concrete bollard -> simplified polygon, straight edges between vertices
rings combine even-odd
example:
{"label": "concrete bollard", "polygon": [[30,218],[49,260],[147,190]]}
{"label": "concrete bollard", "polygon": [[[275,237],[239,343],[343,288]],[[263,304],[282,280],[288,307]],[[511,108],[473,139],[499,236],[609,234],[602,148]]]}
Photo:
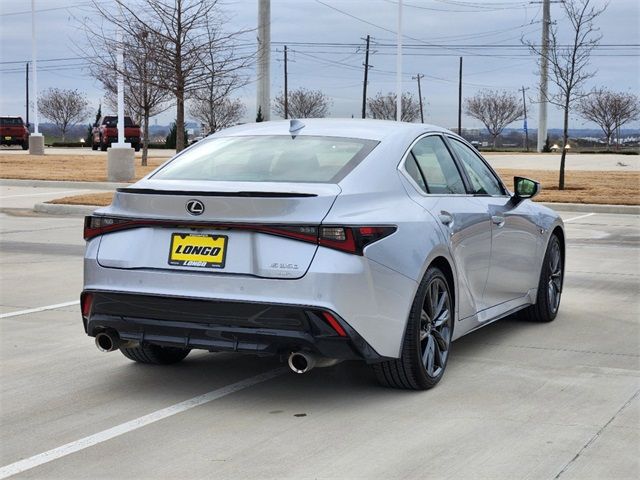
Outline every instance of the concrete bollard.
{"label": "concrete bollard", "polygon": [[44,136],[41,134],[32,133],[29,137],[29,155],[45,155],[44,148]]}
{"label": "concrete bollard", "polygon": [[134,162],[135,160],[134,149],[129,147],[117,147],[115,146],[108,149],[107,156],[107,177],[109,182],[131,182],[134,178],[135,173]]}

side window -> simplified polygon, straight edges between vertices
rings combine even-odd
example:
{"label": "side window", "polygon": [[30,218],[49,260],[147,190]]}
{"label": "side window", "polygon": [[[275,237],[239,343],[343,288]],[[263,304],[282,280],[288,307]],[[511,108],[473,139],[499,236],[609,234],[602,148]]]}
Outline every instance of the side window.
{"label": "side window", "polygon": [[410,176],[422,190],[426,193],[428,193],[423,177],[418,168],[415,158],[412,153],[409,153],[405,163],[405,168],[407,172]]}
{"label": "side window", "polygon": [[466,194],[464,183],[452,157],[447,148],[442,138],[438,136],[429,136],[419,140],[411,151],[416,160],[419,171],[423,178],[427,188],[427,192],[433,194]]}
{"label": "side window", "polygon": [[483,195],[500,196],[505,194],[502,187],[496,177],[478,156],[467,146],[461,142],[453,138],[449,138],[451,144],[454,151],[461,161],[467,173],[472,185],[474,194]]}

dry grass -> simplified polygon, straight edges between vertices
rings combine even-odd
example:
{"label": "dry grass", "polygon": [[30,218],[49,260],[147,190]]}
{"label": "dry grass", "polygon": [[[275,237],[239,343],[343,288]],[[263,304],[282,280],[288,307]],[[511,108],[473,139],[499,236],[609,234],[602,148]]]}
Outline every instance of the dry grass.
{"label": "dry grass", "polygon": [[[513,176],[525,176],[541,182],[543,186],[542,192],[535,200],[542,202],[557,202],[607,204],[636,205],[640,204],[640,173],[634,172],[612,172],[568,171],[566,177],[566,189],[562,191],[557,190],[558,172],[537,170],[535,171],[502,169],[498,171],[507,185],[512,188]],[[105,206],[110,204],[113,196],[112,192],[66,197],[52,201],[52,203],[73,204],[80,204]]]}
{"label": "dry grass", "polygon": [[47,203],[59,204],[78,205],[107,206],[111,204],[113,198],[114,192],[102,192],[104,193],[87,194],[63,197],[58,199],[53,200]]}
{"label": "dry grass", "polygon": [[542,191],[536,200],[542,202],[556,202],[602,204],[633,205],[640,205],[640,172],[594,171],[566,171],[565,178],[565,187],[563,191],[558,190],[558,172],[546,170],[529,170],[499,169],[498,172],[508,186],[512,188],[514,176],[524,176],[539,181],[542,185]]}
{"label": "dry grass", "polygon": [[[0,177],[6,179],[62,180],[67,181],[107,181],[107,155],[69,155],[47,155],[41,156],[19,155],[5,153],[0,155]],[[168,159],[166,158],[149,158],[147,167],[140,166],[140,159],[137,158],[135,167],[136,179],[141,178]]]}

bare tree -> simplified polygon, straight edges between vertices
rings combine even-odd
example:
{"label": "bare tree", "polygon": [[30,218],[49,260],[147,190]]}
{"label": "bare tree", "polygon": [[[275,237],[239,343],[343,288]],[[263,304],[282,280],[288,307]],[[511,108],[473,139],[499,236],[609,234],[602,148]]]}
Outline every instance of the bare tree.
{"label": "bare tree", "polygon": [[[321,118],[327,116],[330,102],[327,96],[319,90],[308,90],[304,88],[300,88],[288,92],[288,114],[289,118]],[[274,98],[273,107],[276,114],[284,118],[284,93],[282,92]]]}
{"label": "bare tree", "polygon": [[612,107],[614,114],[617,143],[618,148],[620,144],[620,129],[626,123],[640,119],[640,100],[637,95],[622,92],[616,94]]}
{"label": "bare tree", "polygon": [[[375,97],[367,99],[367,103],[368,113],[372,118],[377,119],[396,120],[396,104],[397,94],[390,92],[384,95],[379,91]],[[420,106],[418,101],[414,99],[413,95],[409,93],[403,93],[401,98],[402,110],[402,116],[401,120],[404,122],[412,122],[420,116]]]}
{"label": "bare tree", "polygon": [[[239,69],[234,69],[237,55],[231,48],[224,52],[220,52],[214,48],[210,48],[202,54],[206,59],[204,68],[208,71],[208,75],[204,78],[202,87],[192,93],[189,109],[189,113],[206,126],[209,133],[234,125],[241,119],[245,112],[245,108],[240,100],[230,100],[231,93],[246,85],[248,80]],[[215,25],[207,25],[206,29],[208,37],[212,40],[208,46],[216,45],[214,40],[219,31]]]}
{"label": "bare tree", "polygon": [[42,116],[50,120],[57,126],[61,133],[63,143],[66,139],[66,133],[69,128],[86,119],[90,113],[88,107],[89,104],[84,94],[76,90],[69,90],[54,88],[50,88],[40,94],[37,105],[39,111]]}
{"label": "bare tree", "polygon": [[190,100],[189,112],[194,118],[204,124],[206,129],[209,134],[213,133],[217,131],[237,124],[244,114],[246,109],[242,102],[238,99],[231,99],[227,97],[220,98],[212,102],[210,97],[205,96],[204,98],[197,98]]}
{"label": "bare tree", "polygon": [[[115,0],[107,6],[102,2],[92,0],[93,8],[102,22],[101,26],[93,25],[86,28],[88,38],[92,41],[95,36],[110,40],[114,52],[116,47],[114,31],[119,30],[124,33],[124,38],[131,38],[143,31],[154,43],[153,61],[158,69],[159,75],[157,79],[147,79],[149,83],[171,92],[175,100],[177,132],[176,147],[179,152],[185,147],[184,125],[185,121],[185,103],[190,95],[204,87],[208,78],[212,75],[211,66],[215,65],[217,78],[238,78],[237,73],[247,67],[253,59],[254,53],[237,55],[236,48],[239,38],[250,30],[223,32],[223,26],[227,24],[218,7],[218,0]],[[217,57],[223,58],[225,62],[211,62],[211,52]],[[126,52],[129,45],[122,44]]]}
{"label": "bare tree", "polygon": [[497,144],[497,139],[506,126],[523,117],[524,113],[523,105],[516,94],[505,91],[482,90],[475,95],[466,99],[464,103],[464,110],[466,114],[482,122],[493,140],[493,147],[495,148]]}
{"label": "bare tree", "polygon": [[[149,138],[149,122],[151,117],[161,113],[170,107],[171,93],[158,86],[162,79],[161,72],[155,59],[159,37],[150,35],[146,31],[141,31],[136,35],[123,39],[128,46],[124,60],[123,70],[125,111],[136,123],[143,125],[143,144],[141,164],[147,166]],[[108,44],[101,44],[94,41],[91,48],[109,52],[107,55],[92,56],[91,72],[94,77],[101,82],[106,92],[105,103],[112,111],[117,111],[117,79],[113,72],[117,71],[117,62],[115,56],[115,52],[111,51]]]}
{"label": "bare tree", "polygon": [[[567,149],[570,111],[573,105],[586,95],[582,90],[584,83],[595,75],[595,70],[588,70],[591,52],[596,48],[602,37],[594,23],[595,19],[606,10],[607,4],[596,6],[592,6],[592,0],[566,0],[561,4],[567,21],[562,20],[550,29],[550,35],[549,48],[545,50],[530,41],[524,41],[532,53],[538,57],[538,65],[545,59],[551,70],[551,79],[557,90],[548,96],[547,101],[563,110],[564,115],[563,130],[563,145],[560,164],[559,189],[563,191],[565,184],[565,164]],[[567,42],[560,38],[564,33],[572,38]],[[559,29],[559,25],[568,25],[566,32]]]}

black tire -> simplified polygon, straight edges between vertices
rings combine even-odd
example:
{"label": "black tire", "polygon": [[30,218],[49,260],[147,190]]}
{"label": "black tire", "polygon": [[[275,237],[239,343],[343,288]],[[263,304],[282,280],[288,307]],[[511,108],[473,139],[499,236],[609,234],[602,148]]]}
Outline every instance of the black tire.
{"label": "black tire", "polygon": [[97,151],[99,147],[99,146],[94,140],[92,136],[92,141],[91,148],[93,151]]}
{"label": "black tire", "polygon": [[564,274],[564,258],[560,241],[557,235],[553,234],[550,238],[544,258],[539,281],[536,303],[522,310],[522,317],[526,320],[534,322],[551,322],[556,318],[559,308],[562,290]]}
{"label": "black tire", "polygon": [[103,141],[102,137],[100,137],[100,144],[99,144],[101,152],[106,152],[108,147],[108,144]]}
{"label": "black tire", "polygon": [[[453,329],[453,299],[448,281],[442,271],[436,267],[429,267],[419,287],[410,312],[400,358],[375,364],[374,369],[377,379],[383,386],[402,389],[425,390],[434,387],[443,376],[451,348],[451,337]],[[427,351],[433,353],[433,359]]]}
{"label": "black tire", "polygon": [[21,144],[22,150],[28,150],[29,146],[28,141],[26,141]]}
{"label": "black tire", "polygon": [[139,152],[141,148],[142,147],[138,144],[137,143],[134,147],[135,152]]}
{"label": "black tire", "polygon": [[133,348],[119,348],[124,356],[134,361],[145,364],[168,365],[177,363],[183,360],[189,353],[191,349],[186,349],[147,344],[142,344]]}

